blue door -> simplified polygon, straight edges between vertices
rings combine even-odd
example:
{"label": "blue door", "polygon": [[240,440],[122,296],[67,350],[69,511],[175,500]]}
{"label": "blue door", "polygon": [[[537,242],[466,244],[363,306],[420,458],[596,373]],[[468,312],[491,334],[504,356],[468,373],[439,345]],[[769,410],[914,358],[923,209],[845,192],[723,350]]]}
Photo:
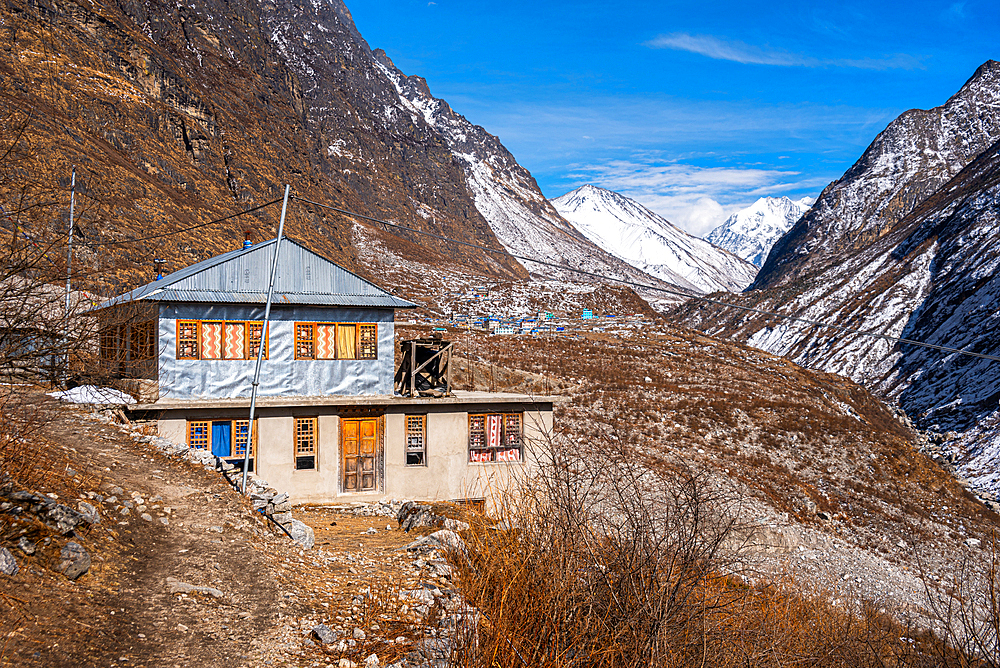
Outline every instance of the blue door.
{"label": "blue door", "polygon": [[229,457],[231,453],[231,430],[232,426],[230,421],[212,422],[212,454],[218,457]]}

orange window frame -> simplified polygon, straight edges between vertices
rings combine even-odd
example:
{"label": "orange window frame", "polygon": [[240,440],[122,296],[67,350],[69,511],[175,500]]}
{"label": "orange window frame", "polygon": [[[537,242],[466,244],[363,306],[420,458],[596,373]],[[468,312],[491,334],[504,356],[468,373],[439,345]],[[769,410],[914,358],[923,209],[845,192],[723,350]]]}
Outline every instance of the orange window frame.
{"label": "orange window frame", "polygon": [[[522,461],[524,454],[524,423],[523,412],[515,413],[491,413],[469,414],[469,441],[468,450],[470,463],[493,463],[501,461]],[[500,432],[497,446],[491,447],[489,443],[488,424],[488,417],[498,417],[500,421]],[[513,450],[517,450],[517,458],[513,460],[500,458],[501,453],[508,453]]]}
{"label": "orange window frame", "polygon": [[[210,320],[185,320],[177,319],[176,324],[176,360],[203,360],[202,327],[203,323],[217,323],[222,324],[220,348],[223,356],[211,359],[215,361],[244,361],[256,359],[256,352],[252,350],[251,333],[263,329],[263,323],[259,321]],[[226,329],[227,325],[242,324],[244,329],[243,342],[243,357],[239,359],[228,359],[224,357]],[[181,354],[182,344],[186,342],[193,342],[195,346],[196,356],[186,356]],[[263,337],[263,359],[269,359],[269,325]],[[195,330],[195,337],[181,337],[182,326],[186,325],[193,326]]]}
{"label": "orange window frame", "polygon": [[[318,417],[296,417],[294,423],[294,464],[296,470],[318,470],[318,447],[319,443],[318,422]],[[308,457],[313,457],[312,467],[299,467],[299,459]]]}
{"label": "orange window frame", "polygon": [[191,448],[208,450],[211,440],[211,421],[188,421],[187,426],[187,434],[188,446]]}
{"label": "orange window frame", "polygon": [[[193,360],[197,360],[201,359],[201,321],[197,320],[176,320],[176,327],[177,342],[176,359]],[[194,345],[194,356],[182,354],[182,345],[185,343],[193,343]],[[182,328],[186,326],[190,326],[194,328],[194,336],[181,337]]]}
{"label": "orange window frame", "polygon": [[[294,359],[298,360],[303,359],[315,359],[316,331],[316,323],[294,322]],[[307,350],[306,346],[308,346],[308,352],[304,352]]]}
{"label": "orange window frame", "polygon": [[[378,340],[377,323],[368,323],[318,322],[294,322],[294,360],[373,360],[377,359]],[[319,338],[318,326],[333,326],[335,330],[333,336],[335,353],[335,357],[329,358],[317,358],[317,345]],[[350,327],[355,328],[354,341],[354,355],[350,357],[340,357],[339,341],[340,337],[339,331],[341,327]]]}

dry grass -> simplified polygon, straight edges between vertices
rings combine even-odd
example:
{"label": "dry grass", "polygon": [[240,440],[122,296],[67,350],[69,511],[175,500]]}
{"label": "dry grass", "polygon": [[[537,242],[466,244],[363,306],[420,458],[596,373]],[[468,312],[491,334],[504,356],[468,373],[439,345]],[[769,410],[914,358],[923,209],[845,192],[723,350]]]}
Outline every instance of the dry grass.
{"label": "dry grass", "polygon": [[738,522],[739,501],[684,465],[675,465],[668,471],[652,472],[631,449],[612,440],[570,453],[565,442],[550,450],[538,477],[521,492],[498,500],[505,521],[492,527],[475,524],[468,535],[468,554],[453,554],[462,591],[476,611],[476,622],[467,626],[458,665],[470,667],[521,666],[695,667],[772,668],[798,667],[993,666],[961,647],[957,650],[892,613],[860,599],[840,605],[788,578],[751,584],[744,574],[749,566],[740,548],[749,530]]}

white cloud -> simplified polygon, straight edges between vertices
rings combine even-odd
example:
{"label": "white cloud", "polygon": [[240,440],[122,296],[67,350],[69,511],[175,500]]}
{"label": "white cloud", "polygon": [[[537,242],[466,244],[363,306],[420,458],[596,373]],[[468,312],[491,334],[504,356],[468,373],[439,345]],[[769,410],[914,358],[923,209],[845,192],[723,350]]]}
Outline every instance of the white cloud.
{"label": "white cloud", "polygon": [[804,178],[797,172],[785,170],[718,167],[702,167],[680,163],[659,163],[616,160],[601,164],[576,166],[570,176],[578,185],[590,183],[631,197],[695,236],[703,236],[723,222],[728,216],[763,196],[779,196],[786,193],[807,190],[817,191],[826,184],[826,180]]}
{"label": "white cloud", "polygon": [[652,48],[678,50],[694,53],[718,60],[724,60],[746,64],[756,64],[778,66],[813,67],[843,67],[878,70],[893,69],[915,69],[924,67],[919,58],[905,54],[898,54],[876,58],[844,59],[823,59],[772,48],[755,46],[736,40],[725,41],[710,35],[693,35],[686,33],[674,33],[666,35],[661,35],[645,43]]}

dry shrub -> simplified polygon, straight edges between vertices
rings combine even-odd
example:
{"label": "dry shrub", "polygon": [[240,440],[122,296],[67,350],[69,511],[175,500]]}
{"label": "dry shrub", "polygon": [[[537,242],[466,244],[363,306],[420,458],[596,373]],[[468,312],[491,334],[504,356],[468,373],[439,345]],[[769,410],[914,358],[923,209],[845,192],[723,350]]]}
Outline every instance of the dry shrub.
{"label": "dry shrub", "polygon": [[52,461],[53,453],[47,448],[39,448],[39,440],[43,438],[41,431],[46,419],[37,395],[16,387],[0,388],[0,476],[0,484],[9,480],[24,489],[36,489],[44,485],[53,474],[56,463]]}
{"label": "dry shrub", "polygon": [[744,594],[740,588],[710,587],[706,583],[733,566],[729,543],[737,524],[723,497],[712,489],[706,478],[681,465],[655,472],[643,466],[619,440],[610,440],[592,453],[567,455],[565,450],[550,448],[539,475],[523,493],[501,501],[503,515],[509,519],[504,530],[482,528],[471,532],[469,558],[459,564],[461,588],[481,615],[477,636],[465,659],[466,665],[537,666],[588,665],[616,666],[671,665],[677,656],[700,653],[701,635],[692,634],[713,610],[725,607]]}
{"label": "dry shrub", "polygon": [[949,577],[949,586],[935,587],[932,579],[926,571],[922,573],[926,593],[930,604],[927,622],[952,646],[960,650],[959,656],[941,662],[951,666],[983,668],[1000,668],[1000,539],[994,531],[980,548],[969,549]]}
{"label": "dry shrub", "polygon": [[580,451],[550,443],[537,475],[521,491],[495,501],[503,522],[474,524],[467,537],[467,554],[453,554],[463,594],[475,611],[456,660],[459,665],[480,668],[517,666],[698,667],[866,667],[960,665],[991,667],[995,664],[959,663],[966,658],[926,633],[920,633],[877,606],[857,601],[834,604],[820,592],[811,592],[789,579],[771,583],[749,578],[741,545],[754,537],[749,528],[738,523],[740,500],[683,464],[651,466],[618,439],[609,438]]}

